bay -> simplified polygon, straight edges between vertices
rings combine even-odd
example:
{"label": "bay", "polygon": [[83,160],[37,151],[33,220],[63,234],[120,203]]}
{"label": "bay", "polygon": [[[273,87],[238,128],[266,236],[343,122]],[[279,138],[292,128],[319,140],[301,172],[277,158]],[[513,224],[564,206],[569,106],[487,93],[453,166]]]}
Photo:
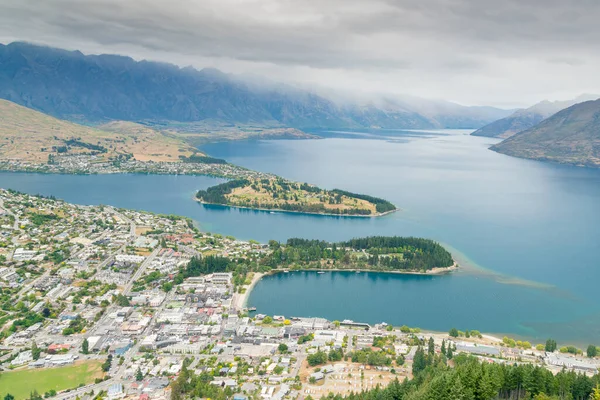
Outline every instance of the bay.
{"label": "bay", "polygon": [[468,136],[469,131],[439,131],[435,132],[355,132],[327,134],[328,139],[308,141],[262,141],[221,143],[204,146],[203,150],[212,155],[246,167],[329,188],[339,188],[386,198],[401,208],[399,212],[380,218],[347,218],[261,212],[200,205],[193,200],[193,192],[221,181],[204,177],[138,175],[80,176],[0,173],[0,185],[31,193],[50,194],[79,204],[105,204],[188,216],[197,221],[202,229],[243,238],[264,241],[300,237],[334,240],[370,235],[411,235],[433,238],[447,246],[463,267],[458,274],[430,277],[364,273],[292,273],[265,277],[253,291],[248,302],[264,313],[392,323],[441,330],[453,327],[516,335],[541,341],[548,337],[579,344],[600,343],[600,303],[596,292],[600,276],[600,171],[511,158],[486,150],[495,140]]}

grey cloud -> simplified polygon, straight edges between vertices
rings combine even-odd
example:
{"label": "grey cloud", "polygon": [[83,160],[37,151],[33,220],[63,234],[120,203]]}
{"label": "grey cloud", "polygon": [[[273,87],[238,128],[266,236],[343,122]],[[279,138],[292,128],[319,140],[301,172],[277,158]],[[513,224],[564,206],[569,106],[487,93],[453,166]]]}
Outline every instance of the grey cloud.
{"label": "grey cloud", "polygon": [[[418,86],[409,87],[415,77],[438,87],[442,95],[447,95],[462,83],[463,74],[472,74],[478,80],[478,88],[486,80],[494,87],[493,79],[504,78],[505,66],[520,66],[512,74],[531,73],[543,62],[550,66],[569,65],[578,68],[598,64],[595,54],[600,46],[600,2],[589,0],[560,1],[556,0],[305,0],[301,1],[283,0],[43,0],[0,0],[0,38],[15,38],[72,48],[83,44],[87,49],[127,49],[151,59],[156,52],[173,55],[174,59],[186,63],[208,60],[237,69],[250,66],[269,71],[279,70],[279,74],[301,75],[304,80],[325,81],[355,77],[366,87],[386,77],[397,92],[403,89],[418,90]],[[557,62],[556,60],[587,60],[580,63]],[[556,86],[555,92],[564,92],[565,88]],[[472,102],[478,89],[473,87]]]}

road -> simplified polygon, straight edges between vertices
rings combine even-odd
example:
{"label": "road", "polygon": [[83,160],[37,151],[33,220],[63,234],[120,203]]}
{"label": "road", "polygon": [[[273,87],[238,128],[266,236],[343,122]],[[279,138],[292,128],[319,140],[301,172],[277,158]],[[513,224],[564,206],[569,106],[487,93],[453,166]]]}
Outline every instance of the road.
{"label": "road", "polygon": [[151,263],[161,249],[159,245],[142,263],[136,271],[123,290],[123,294],[127,296],[131,293],[129,293],[133,285],[144,273],[147,268]]}

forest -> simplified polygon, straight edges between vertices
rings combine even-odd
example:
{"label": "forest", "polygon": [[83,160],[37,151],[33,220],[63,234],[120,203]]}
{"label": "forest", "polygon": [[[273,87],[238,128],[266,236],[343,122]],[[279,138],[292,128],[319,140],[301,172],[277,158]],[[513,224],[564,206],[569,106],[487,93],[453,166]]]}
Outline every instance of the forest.
{"label": "forest", "polygon": [[308,268],[352,268],[381,270],[426,271],[435,268],[443,268],[455,265],[450,253],[446,249],[436,242],[428,239],[409,237],[390,237],[376,236],[351,240],[346,242],[331,243],[323,241],[292,238],[288,240],[285,246],[275,241],[270,242],[272,253],[263,259],[263,263],[274,268],[280,265],[288,266],[297,265]]}
{"label": "forest", "polygon": [[390,202],[386,200],[366,195],[358,194],[345,191],[339,189],[335,189],[331,191],[336,194],[359,199],[367,201],[376,205],[376,211],[379,213],[383,213],[392,211],[396,210],[396,206],[395,206]]}
{"label": "forest", "polygon": [[243,187],[251,183],[245,179],[237,179],[214,186],[210,187],[205,190],[199,190],[196,195],[196,198],[204,202],[208,203],[217,204],[221,204],[225,205],[229,203],[225,196],[230,193],[236,188]]}
{"label": "forest", "polygon": [[192,163],[213,164],[227,164],[227,161],[223,159],[216,158],[208,156],[204,156],[196,154],[192,155],[188,156],[190,157],[184,157],[182,156],[181,158],[184,163]]}

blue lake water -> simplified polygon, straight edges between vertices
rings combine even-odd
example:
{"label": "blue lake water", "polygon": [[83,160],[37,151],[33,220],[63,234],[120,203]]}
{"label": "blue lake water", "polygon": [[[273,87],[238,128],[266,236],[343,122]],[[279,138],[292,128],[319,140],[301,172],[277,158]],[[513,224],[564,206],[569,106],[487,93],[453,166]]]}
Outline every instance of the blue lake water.
{"label": "blue lake water", "polygon": [[471,137],[464,131],[435,132],[400,132],[335,134],[333,138],[310,141],[260,141],[211,144],[202,147],[207,153],[246,167],[329,188],[339,188],[386,198],[403,210],[381,218],[345,218],[262,212],[203,206],[193,201],[194,191],[219,181],[204,177],[136,175],[80,176],[0,173],[0,185],[32,193],[51,194],[69,201],[84,204],[107,204],[192,217],[206,230],[261,241],[301,237],[337,240],[369,235],[412,235],[433,238],[448,246],[464,268],[454,275],[432,277],[363,273],[291,273],[265,277],[256,287],[248,301],[262,313],[321,317],[401,324],[445,331],[451,327],[517,335],[540,340],[550,337],[579,344],[600,343],[600,303],[597,289],[600,277],[600,170],[571,167],[516,159],[486,150],[495,140]]}

